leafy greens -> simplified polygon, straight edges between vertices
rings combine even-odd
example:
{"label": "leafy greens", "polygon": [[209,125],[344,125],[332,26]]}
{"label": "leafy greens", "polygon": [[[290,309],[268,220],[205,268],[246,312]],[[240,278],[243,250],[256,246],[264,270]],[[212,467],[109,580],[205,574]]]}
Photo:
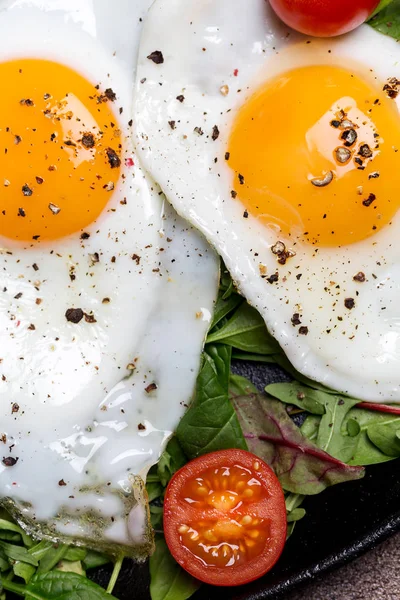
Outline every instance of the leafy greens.
{"label": "leafy greens", "polygon": [[372,18],[370,19],[369,24],[375,29],[382,33],[390,36],[398,40],[400,39],[400,0],[382,0],[379,5]]}
{"label": "leafy greens", "polygon": [[[46,541],[36,542],[25,533],[20,527],[13,522],[7,512],[1,509],[0,516],[0,598],[4,600],[6,592],[12,592],[29,600],[93,600],[110,599],[113,585],[109,585],[108,593],[101,587],[86,578],[86,570],[110,562],[109,558],[95,552],[80,548],[60,544],[56,546]],[[121,561],[117,561],[110,581],[114,583],[119,573]]]}

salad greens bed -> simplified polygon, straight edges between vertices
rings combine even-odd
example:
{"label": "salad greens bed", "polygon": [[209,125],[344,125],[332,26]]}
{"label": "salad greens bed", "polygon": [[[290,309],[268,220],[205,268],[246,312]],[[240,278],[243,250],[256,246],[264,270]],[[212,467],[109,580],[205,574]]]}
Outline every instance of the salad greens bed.
{"label": "salad greens bed", "polygon": [[[152,600],[187,600],[201,585],[179,567],[170,554],[163,536],[163,499],[166,487],[173,474],[190,460],[202,454],[226,448],[248,449],[271,465],[278,477],[285,493],[289,537],[298,521],[307,514],[302,504],[306,496],[318,494],[331,485],[362,478],[365,466],[400,458],[400,414],[366,410],[358,400],[341,395],[303,376],[293,368],[275,340],[270,336],[261,317],[236,291],[228,272],[222,267],[219,295],[212,324],[206,343],[193,401],[157,464],[149,472],[147,484],[152,524],[156,533],[156,550],[149,562],[151,580],[150,591]],[[34,540],[19,527],[5,510],[0,509],[0,600],[7,600],[9,592],[30,600],[93,600],[110,599],[122,565],[123,556],[116,559],[82,548]],[[231,368],[231,360],[241,360],[274,363],[283,368],[293,380],[289,382],[270,384],[262,392],[245,378],[235,374]],[[400,0],[382,0],[369,24],[384,34],[400,39]],[[115,565],[106,591],[87,577],[89,571],[112,561]]]}
{"label": "salad greens bed", "polygon": [[[392,460],[400,456],[400,414],[391,414],[363,409],[358,400],[337,393],[295,371],[276,342],[267,331],[260,315],[236,292],[228,272],[222,267],[219,295],[211,328],[207,338],[193,401],[157,464],[148,473],[147,484],[152,524],[156,533],[156,550],[149,562],[151,579],[150,590],[152,600],[187,600],[201,585],[179,567],[170,554],[163,536],[163,498],[166,487],[173,474],[190,460],[202,454],[226,448],[249,449],[273,467],[285,492],[289,537],[296,523],[307,514],[302,504],[306,496],[318,494],[331,485],[363,478],[364,466]],[[17,525],[5,511],[0,511],[0,600],[6,600],[8,591],[31,600],[96,600],[110,598],[122,564],[122,557],[116,560],[107,591],[86,577],[87,572],[112,560],[106,556],[81,548],[34,541]],[[232,372],[231,361],[244,360],[279,364],[294,380],[290,382],[270,384],[261,392],[249,380]]]}

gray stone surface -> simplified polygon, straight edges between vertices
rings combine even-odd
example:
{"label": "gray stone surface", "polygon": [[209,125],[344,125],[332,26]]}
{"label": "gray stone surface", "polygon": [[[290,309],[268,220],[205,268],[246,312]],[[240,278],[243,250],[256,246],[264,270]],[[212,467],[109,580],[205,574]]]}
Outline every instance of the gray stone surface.
{"label": "gray stone surface", "polygon": [[376,548],[367,554],[339,570],[323,576],[313,583],[285,596],[283,600],[400,600],[400,533]]}

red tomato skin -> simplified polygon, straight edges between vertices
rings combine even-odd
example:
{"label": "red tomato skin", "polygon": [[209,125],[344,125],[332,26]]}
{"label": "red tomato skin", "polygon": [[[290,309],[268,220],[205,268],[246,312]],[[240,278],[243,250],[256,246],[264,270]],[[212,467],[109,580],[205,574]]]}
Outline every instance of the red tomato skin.
{"label": "red tomato skin", "polygon": [[[188,572],[195,578],[203,582],[214,586],[227,587],[239,586],[256,580],[272,569],[282,554],[286,541],[287,527],[285,499],[283,491],[273,470],[257,456],[247,451],[236,449],[218,451],[201,456],[191,461],[177,472],[171,479],[168,485],[164,500],[164,533],[166,542],[171,553],[180,566]],[[275,494],[274,511],[276,518],[274,529],[276,537],[275,546],[266,551],[269,555],[263,567],[259,563],[251,569],[251,561],[246,566],[241,565],[238,569],[211,567],[211,573],[206,571],[210,567],[203,567],[193,554],[181,545],[176,525],[184,514],[177,499],[177,493],[188,476],[194,476],[208,467],[212,466],[216,467],[226,463],[227,459],[248,468],[256,461],[262,465],[261,471],[261,477]],[[260,476],[259,471],[256,476]]]}
{"label": "red tomato skin", "polygon": [[270,4],[280,19],[290,27],[304,34],[317,37],[329,37],[341,35],[349,32],[365,22],[379,4],[379,0],[270,0]]}

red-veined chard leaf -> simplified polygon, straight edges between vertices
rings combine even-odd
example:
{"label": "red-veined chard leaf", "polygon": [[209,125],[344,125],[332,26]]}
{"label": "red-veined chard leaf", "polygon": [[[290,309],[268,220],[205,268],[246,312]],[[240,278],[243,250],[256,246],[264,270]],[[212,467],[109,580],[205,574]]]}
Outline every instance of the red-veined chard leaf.
{"label": "red-veined chard leaf", "polygon": [[238,416],[249,449],[272,466],[281,482],[283,488],[293,493],[312,495],[319,493],[330,485],[362,478],[364,474],[364,468],[350,466],[331,456],[304,437],[298,428],[292,421],[288,415],[283,404],[277,400],[259,393],[253,385],[244,378],[234,374],[231,378],[230,395]]}

